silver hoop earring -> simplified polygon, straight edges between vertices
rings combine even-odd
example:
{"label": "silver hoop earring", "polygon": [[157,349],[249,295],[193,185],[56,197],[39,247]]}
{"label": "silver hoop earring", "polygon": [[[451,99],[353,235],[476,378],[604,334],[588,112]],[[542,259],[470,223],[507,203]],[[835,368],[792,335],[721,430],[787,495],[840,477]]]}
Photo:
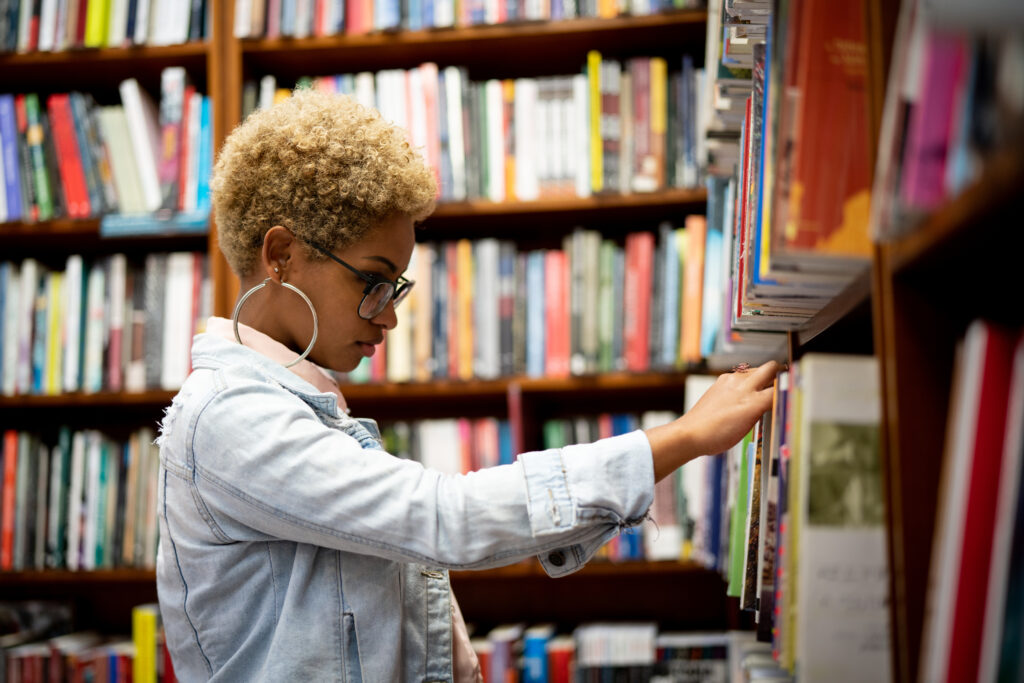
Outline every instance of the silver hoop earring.
{"label": "silver hoop earring", "polygon": [[[280,282],[279,284],[297,293],[305,302],[310,309],[313,319],[313,333],[312,338],[305,350],[294,360],[284,365],[285,369],[295,365],[307,357],[316,342],[318,331],[318,321],[315,309],[309,298],[298,288],[286,282]],[[234,309],[232,317],[234,335],[237,343],[242,344],[238,328],[238,318],[243,305],[249,297],[273,280],[268,276],[264,281],[248,290],[239,300]]]}

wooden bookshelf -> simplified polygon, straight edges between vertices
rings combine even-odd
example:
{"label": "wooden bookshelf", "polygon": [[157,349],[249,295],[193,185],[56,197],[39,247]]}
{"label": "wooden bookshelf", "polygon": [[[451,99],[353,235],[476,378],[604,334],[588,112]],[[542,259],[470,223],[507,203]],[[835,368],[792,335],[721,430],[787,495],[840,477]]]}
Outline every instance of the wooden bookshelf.
{"label": "wooden bookshelf", "polygon": [[882,368],[883,408],[883,461],[889,505],[890,557],[892,572],[894,663],[899,680],[917,680],[942,461],[956,347],[972,320],[982,318],[1013,326],[1024,325],[1024,315],[1014,301],[1019,290],[1019,255],[1024,247],[1024,237],[1018,227],[1024,206],[1024,155],[1017,151],[995,158],[978,182],[918,225],[912,233],[879,248],[876,265],[879,294],[875,312],[877,344]]}
{"label": "wooden bookshelf", "polygon": [[145,407],[157,407],[169,405],[176,391],[148,391],[139,393],[127,392],[101,392],[93,394],[73,393],[50,395],[0,396],[0,410],[9,410],[22,408],[41,409],[72,409],[88,407],[96,408]]}

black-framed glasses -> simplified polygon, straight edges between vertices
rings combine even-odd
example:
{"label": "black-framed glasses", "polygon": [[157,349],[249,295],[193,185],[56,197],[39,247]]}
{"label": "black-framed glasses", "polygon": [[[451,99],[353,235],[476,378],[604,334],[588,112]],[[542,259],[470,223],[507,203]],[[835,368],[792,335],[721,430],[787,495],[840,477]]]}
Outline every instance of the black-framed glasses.
{"label": "black-framed glasses", "polygon": [[308,244],[353,273],[366,283],[358,310],[359,317],[369,320],[379,315],[386,307],[389,301],[393,301],[393,305],[397,306],[408,294],[415,282],[400,275],[396,281],[388,280],[376,274],[362,271],[352,266],[336,256],[329,250],[315,243],[307,241]]}

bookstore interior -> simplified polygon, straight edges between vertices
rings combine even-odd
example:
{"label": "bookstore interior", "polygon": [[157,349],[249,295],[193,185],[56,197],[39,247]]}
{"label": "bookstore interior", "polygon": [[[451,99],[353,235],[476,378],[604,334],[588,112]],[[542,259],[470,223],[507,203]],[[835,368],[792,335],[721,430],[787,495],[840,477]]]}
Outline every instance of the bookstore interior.
{"label": "bookstore interior", "polygon": [[564,578],[550,579],[537,560],[450,575],[485,682],[670,681],[1024,681],[1024,314],[1019,304],[1024,202],[1024,2],[1005,0],[244,0],[0,0],[0,681],[177,681],[162,633],[155,581],[160,419],[191,369],[190,344],[210,316],[230,317],[240,288],[219,248],[210,179],[221,143],[250,114],[308,88],[347,95],[400,126],[435,176],[438,208],[421,224],[407,277],[416,282],[381,350],[338,380],[350,408],[379,422],[386,452],[453,475],[514,463],[519,453],[585,443],[670,421],[691,408],[718,375],[773,360],[781,362],[770,409],[736,447],[692,461],[656,485],[648,521],[611,539],[585,567]]}

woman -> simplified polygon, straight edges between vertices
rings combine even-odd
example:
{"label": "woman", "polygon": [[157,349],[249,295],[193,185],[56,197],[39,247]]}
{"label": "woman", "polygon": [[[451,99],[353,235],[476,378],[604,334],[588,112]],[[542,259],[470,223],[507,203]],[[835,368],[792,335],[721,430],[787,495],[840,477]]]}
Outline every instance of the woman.
{"label": "woman", "polygon": [[242,285],[234,322],[213,318],[193,346],[193,370],[164,419],[161,432],[159,598],[175,670],[181,680],[280,681],[389,681],[474,680],[478,675],[459,611],[450,593],[446,570],[495,567],[537,555],[548,574],[559,577],[580,568],[609,537],[643,520],[652,501],[654,482],[695,457],[732,447],[770,405],[775,365],[723,376],[686,416],[664,426],[583,445],[520,455],[515,464],[459,476],[444,475],[384,453],[373,433],[348,415],[339,388],[321,368],[350,372],[396,324],[394,308],[411,286],[402,276],[414,248],[414,225],[434,209],[434,177],[400,131],[347,98],[304,91],[266,111],[256,112],[228,137],[216,166],[213,192],[221,248]]}

